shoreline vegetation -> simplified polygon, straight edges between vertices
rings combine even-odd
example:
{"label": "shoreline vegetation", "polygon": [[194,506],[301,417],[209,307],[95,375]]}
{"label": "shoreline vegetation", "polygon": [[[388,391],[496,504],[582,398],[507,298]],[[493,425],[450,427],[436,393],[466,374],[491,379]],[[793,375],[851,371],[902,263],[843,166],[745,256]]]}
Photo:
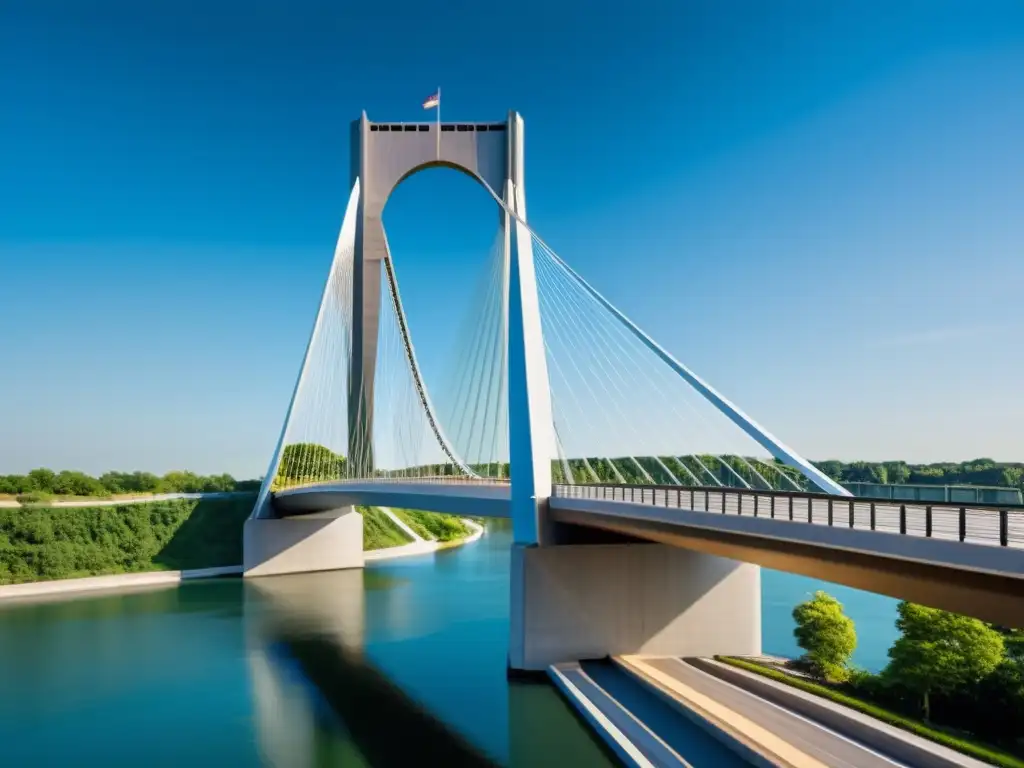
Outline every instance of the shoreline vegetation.
{"label": "shoreline vegetation", "polygon": [[37,468],[24,475],[0,475],[0,500],[19,502],[22,506],[68,501],[111,500],[179,493],[258,492],[261,480],[237,480],[228,474],[202,476],[188,471],[172,471],[160,476],[147,472],[107,472],[97,478],[80,471],[66,470],[56,472],[47,468]]}
{"label": "shoreline vegetation", "polygon": [[1024,630],[1014,630],[904,601],[899,604],[896,626],[900,633],[888,652],[889,664],[879,673],[869,673],[850,664],[857,642],[854,622],[844,613],[842,603],[821,590],[793,610],[794,635],[804,655],[796,660],[715,656],[718,661],[829,700],[982,761],[1005,768],[1024,768],[1024,737],[1019,728],[1024,719]]}
{"label": "shoreline vegetation", "polygon": [[[6,585],[110,575],[236,566],[242,562],[242,528],[252,509],[256,492],[236,496],[208,499],[174,499],[88,507],[54,507],[48,506],[0,507],[0,585]],[[452,545],[474,533],[460,518],[428,512],[396,510],[425,539]],[[388,516],[376,507],[359,507],[364,521],[364,551],[377,550],[409,544],[414,540]]]}

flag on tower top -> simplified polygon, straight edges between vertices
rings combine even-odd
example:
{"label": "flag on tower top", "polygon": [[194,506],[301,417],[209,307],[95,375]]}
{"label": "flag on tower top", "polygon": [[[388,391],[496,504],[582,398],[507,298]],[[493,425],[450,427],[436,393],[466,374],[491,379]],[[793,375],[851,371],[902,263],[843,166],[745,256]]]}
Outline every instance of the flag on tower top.
{"label": "flag on tower top", "polygon": [[440,90],[431,95],[424,101],[422,105],[424,109],[428,109],[438,107],[440,103]]}

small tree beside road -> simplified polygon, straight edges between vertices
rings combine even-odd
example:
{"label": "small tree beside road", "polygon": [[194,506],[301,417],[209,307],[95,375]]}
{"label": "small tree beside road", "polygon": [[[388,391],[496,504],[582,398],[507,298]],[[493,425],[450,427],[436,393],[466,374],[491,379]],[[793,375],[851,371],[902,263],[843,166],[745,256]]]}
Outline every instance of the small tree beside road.
{"label": "small tree beside road", "polygon": [[842,682],[850,678],[849,660],[857,644],[854,622],[844,614],[842,603],[823,591],[817,591],[813,598],[798,605],[792,612],[796,625],[794,632],[798,645],[806,652],[802,659],[813,675],[829,682]]}

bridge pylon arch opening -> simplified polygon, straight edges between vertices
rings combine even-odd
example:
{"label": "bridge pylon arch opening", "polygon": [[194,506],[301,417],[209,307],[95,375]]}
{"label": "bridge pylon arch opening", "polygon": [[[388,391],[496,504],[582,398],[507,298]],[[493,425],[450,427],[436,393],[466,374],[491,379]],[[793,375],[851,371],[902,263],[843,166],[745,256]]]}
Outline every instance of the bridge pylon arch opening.
{"label": "bridge pylon arch opening", "polygon": [[[441,167],[461,171],[501,197],[522,221],[526,219],[523,118],[512,111],[502,123],[374,123],[364,114],[351,124],[351,182],[361,184],[354,245],[351,360],[348,381],[348,456],[354,475],[368,477],[375,469],[373,427],[382,287],[391,257],[382,214],[394,190],[405,180],[427,169]],[[550,396],[536,290],[530,233],[498,205],[509,269],[508,312],[509,405],[509,460],[517,469],[512,486],[513,521],[517,521],[515,539],[523,544],[539,541],[541,512],[551,491],[550,455],[553,438]]]}

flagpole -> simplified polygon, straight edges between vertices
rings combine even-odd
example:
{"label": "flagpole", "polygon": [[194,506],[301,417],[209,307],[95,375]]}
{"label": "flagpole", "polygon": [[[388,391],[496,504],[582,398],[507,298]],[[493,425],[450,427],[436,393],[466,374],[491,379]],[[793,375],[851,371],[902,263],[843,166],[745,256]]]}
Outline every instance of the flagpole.
{"label": "flagpole", "polygon": [[440,161],[440,145],[441,123],[440,119],[441,111],[441,90],[438,86],[437,93],[436,120],[436,148],[437,160]]}

